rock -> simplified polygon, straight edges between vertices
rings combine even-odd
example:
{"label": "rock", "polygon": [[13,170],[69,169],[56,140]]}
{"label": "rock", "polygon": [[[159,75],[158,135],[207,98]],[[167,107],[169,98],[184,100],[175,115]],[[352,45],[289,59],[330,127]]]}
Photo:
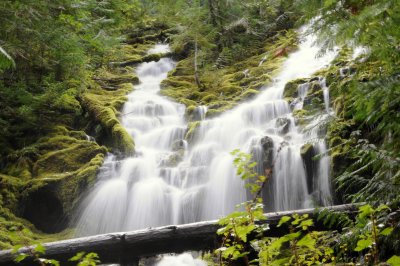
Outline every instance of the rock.
{"label": "rock", "polygon": [[[191,120],[189,121],[200,121],[205,119],[207,111],[207,107],[205,106],[198,106],[194,108],[191,113]],[[214,108],[218,108],[222,106],[215,104],[211,107]]]}
{"label": "rock", "polygon": [[298,97],[298,86],[301,84],[308,82],[308,79],[297,79],[289,82],[285,85],[283,97],[286,98],[291,98],[289,97],[296,98]]}
{"label": "rock", "polygon": [[176,167],[183,159],[184,154],[184,150],[183,149],[177,150],[179,151],[174,152],[160,162],[160,166],[165,167]]}
{"label": "rock", "polygon": [[290,123],[291,123],[290,119],[285,117],[281,117],[276,120],[276,126],[278,129],[279,134],[284,134],[288,133],[290,127]]}
{"label": "rock", "polygon": [[260,141],[260,144],[263,150],[262,157],[263,164],[264,170],[269,169],[273,167],[274,149],[274,143],[272,138],[268,136],[264,136]]}
{"label": "rock", "polygon": [[200,125],[200,121],[196,121],[194,122],[190,122],[188,125],[187,130],[185,136],[185,140],[189,142],[193,141],[193,140],[195,136],[196,131]]}
{"label": "rock", "polygon": [[313,159],[315,155],[315,151],[313,145],[309,143],[305,144],[301,147],[301,157],[302,157],[306,172],[306,176],[307,182],[308,192],[313,191],[313,185],[314,171],[315,165]]}
{"label": "rock", "polygon": [[175,141],[172,145],[172,150],[174,151],[178,151],[184,149],[185,149],[187,144],[185,140],[179,140]]}
{"label": "rock", "polygon": [[287,30],[293,27],[293,22],[290,15],[292,15],[288,12],[285,12],[285,13],[279,16],[275,21],[276,26],[277,30]]}

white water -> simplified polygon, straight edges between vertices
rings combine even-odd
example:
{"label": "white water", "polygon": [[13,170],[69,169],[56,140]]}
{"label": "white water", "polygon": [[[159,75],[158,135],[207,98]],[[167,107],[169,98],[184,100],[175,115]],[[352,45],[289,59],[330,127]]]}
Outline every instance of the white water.
{"label": "white water", "polygon": [[[98,177],[98,182],[83,203],[80,217],[77,228],[80,235],[89,235],[117,231],[132,230],[170,224],[177,224],[218,218],[233,211],[236,205],[248,199],[242,180],[236,176],[231,151],[238,148],[243,151],[253,153],[261,168],[263,159],[261,141],[262,137],[269,137],[273,143],[273,155],[275,159],[274,172],[269,185],[270,190],[265,192],[268,208],[274,210],[284,210],[308,207],[314,203],[326,205],[332,204],[329,180],[329,159],[327,155],[318,160],[315,181],[312,191],[308,190],[306,171],[300,152],[302,145],[308,142],[314,142],[317,153],[326,153],[326,146],[317,126],[310,125],[311,129],[303,131],[295,125],[289,104],[282,98],[284,86],[290,80],[309,77],[317,70],[327,65],[335,57],[331,52],[317,59],[318,48],[312,46],[313,40],[310,36],[300,44],[299,50],[290,55],[279,74],[272,85],[264,89],[256,99],[245,103],[215,119],[205,120],[206,107],[200,107],[196,109],[198,119],[202,121],[190,145],[184,140],[186,129],[183,106],[159,95],[160,83],[174,67],[175,63],[170,59],[164,58],[157,62],[142,63],[136,70],[141,82],[129,96],[123,110],[122,123],[135,140],[136,146],[136,156],[118,160],[111,154],[107,159]],[[150,53],[168,52],[167,45],[158,45]],[[284,130],[278,119],[285,119],[289,126]],[[327,111],[329,98],[324,97]]]}

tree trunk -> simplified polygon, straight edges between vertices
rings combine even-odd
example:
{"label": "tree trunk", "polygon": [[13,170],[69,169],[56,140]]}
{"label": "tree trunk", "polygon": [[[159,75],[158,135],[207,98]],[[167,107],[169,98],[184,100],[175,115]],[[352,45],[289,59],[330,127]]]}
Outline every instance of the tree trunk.
{"label": "tree trunk", "polygon": [[194,64],[194,75],[195,81],[199,89],[200,91],[202,87],[199,79],[198,66],[198,47],[197,36],[195,39],[195,47]]}
{"label": "tree trunk", "polygon": [[[193,250],[212,250],[219,247],[219,238],[216,233],[220,227],[215,220],[175,226],[174,225],[128,232],[113,233],[66,240],[44,244],[45,250],[45,258],[55,259],[61,262],[61,265],[73,265],[67,260],[79,252],[94,252],[98,254],[102,263],[119,263],[126,265],[137,263],[138,258],[153,256],[160,254],[171,253],[178,253]],[[296,213],[300,215],[307,214],[314,220],[315,226],[311,229],[316,230],[321,230],[334,229],[341,230],[341,228],[329,228],[321,222],[317,222],[318,212],[317,208],[300,210],[277,212],[269,213],[265,214],[267,219],[261,223],[268,223],[270,228],[265,232],[265,236],[275,237],[287,234],[289,229],[283,226],[277,227],[282,216],[292,215]],[[16,253],[11,250],[0,251],[0,266],[23,265],[34,265],[28,259],[19,265],[13,262],[14,258],[20,253],[25,253],[29,254],[33,247],[25,247],[20,249]],[[357,205],[351,204],[322,208],[336,211],[355,214],[358,210]]]}
{"label": "tree trunk", "polygon": [[215,6],[215,4],[214,0],[208,0],[208,4],[210,16],[211,24],[216,27],[218,26],[218,12]]}

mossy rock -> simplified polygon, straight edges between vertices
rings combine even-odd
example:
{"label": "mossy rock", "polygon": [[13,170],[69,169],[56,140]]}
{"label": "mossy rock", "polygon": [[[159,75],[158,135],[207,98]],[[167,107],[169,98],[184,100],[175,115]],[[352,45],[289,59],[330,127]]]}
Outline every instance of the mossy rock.
{"label": "mossy rock", "polygon": [[219,99],[218,98],[217,96],[212,94],[209,94],[205,96],[201,99],[201,102],[207,104],[215,101]]}
{"label": "mossy rock", "polygon": [[308,79],[304,79],[300,78],[300,79],[293,80],[285,84],[283,95],[284,98],[297,98],[298,96],[298,86],[307,82],[308,82]]}
{"label": "mossy rock", "polygon": [[138,84],[139,83],[139,79],[133,70],[125,70],[125,71],[122,69],[117,72],[115,69],[112,73],[108,70],[103,68],[103,69],[98,70],[94,79],[95,80],[104,84],[104,83],[110,86],[114,86],[119,85],[126,83]]}
{"label": "mossy rock", "polygon": [[306,172],[306,176],[308,191],[313,191],[313,178],[314,178],[313,174],[315,166],[315,163],[313,159],[316,154],[314,148],[313,144],[309,143],[305,143],[301,148],[301,152],[300,150],[301,155],[305,168]]}
{"label": "mossy rock", "polygon": [[160,54],[150,54],[141,57],[135,56],[123,62],[119,63],[119,66],[122,67],[130,66],[145,62],[158,61],[163,57],[166,55]]}
{"label": "mossy rock", "polygon": [[104,143],[110,143],[110,146],[117,151],[128,155],[134,153],[134,142],[132,138],[122,125],[117,117],[118,113],[117,109],[119,109],[126,100],[126,94],[133,89],[132,84],[126,83],[121,85],[119,90],[113,93],[99,89],[93,90],[84,94],[81,100],[82,104],[91,115],[93,119],[103,130],[104,134],[99,139],[103,139]]}
{"label": "mossy rock", "polygon": [[[216,67],[214,62],[206,61],[199,65],[199,79],[201,86],[197,85],[194,78],[194,54],[188,54],[187,57],[178,62],[175,69],[170,72],[167,79],[162,82],[162,86],[161,94],[170,97],[176,101],[184,104],[187,106],[193,106],[206,105],[210,107],[206,117],[213,117],[222,113],[234,107],[239,101],[256,96],[261,88],[269,83],[280,68],[284,59],[283,57],[270,56],[283,47],[290,50],[294,48],[297,41],[297,37],[295,32],[289,31],[274,40],[264,40],[258,45],[249,47],[246,51],[246,56],[239,60],[232,60],[222,66]],[[259,63],[263,60],[262,64]]]}
{"label": "mossy rock", "polygon": [[[30,179],[4,175],[0,175],[0,213],[9,217],[4,231],[0,230],[0,246],[8,246],[22,243],[30,243],[43,235],[34,228],[50,233],[58,232],[66,227],[68,223],[58,223],[62,221],[68,221],[82,193],[94,182],[96,174],[104,159],[107,149],[94,142],[86,140],[86,135],[83,131],[69,130],[65,125],[55,126],[54,130],[34,144],[35,155],[26,167],[25,171],[30,171]],[[16,217],[14,213],[31,221],[35,226],[23,219]],[[2,239],[2,233],[7,233],[8,237]],[[0,228],[5,225],[0,218]],[[26,236],[19,236],[21,232]]]}
{"label": "mossy rock", "polygon": [[246,90],[242,95],[242,98],[245,99],[249,99],[253,98],[259,94],[259,91],[257,90],[251,89]]}
{"label": "mossy rock", "polygon": [[73,88],[66,90],[55,102],[55,107],[59,109],[64,112],[71,113],[81,113],[82,109],[80,104],[78,100],[78,96],[79,94],[77,89]]}
{"label": "mossy rock", "polygon": [[196,121],[194,122],[190,122],[188,125],[185,136],[185,140],[187,140],[189,142],[193,141],[196,131],[200,125],[200,121]]}

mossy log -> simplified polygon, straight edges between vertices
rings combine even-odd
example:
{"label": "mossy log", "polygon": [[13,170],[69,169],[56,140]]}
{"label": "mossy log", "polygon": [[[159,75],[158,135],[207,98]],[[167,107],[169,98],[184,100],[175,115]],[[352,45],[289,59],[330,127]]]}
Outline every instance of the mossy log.
{"label": "mossy log", "polygon": [[[180,225],[174,225],[128,232],[112,233],[80,238],[61,241],[44,244],[46,251],[45,257],[58,260],[64,265],[68,265],[72,263],[67,261],[78,252],[94,252],[98,254],[102,263],[119,263],[123,264],[137,260],[142,257],[147,257],[167,253],[178,253],[191,250],[208,250],[217,248],[219,245],[219,239],[216,233],[219,227],[216,220]],[[264,222],[269,224],[270,230],[266,231],[266,236],[277,237],[288,233],[288,229],[283,226],[277,227],[281,217],[296,214],[302,215],[307,213],[315,222],[314,230],[323,230],[332,229],[317,220],[319,210],[329,209],[333,211],[356,214],[357,209],[357,205],[351,204],[347,204],[318,209],[307,209],[269,213],[265,214],[267,218]],[[11,250],[0,251],[0,265],[16,265],[13,261],[16,256],[21,253],[28,253],[34,247],[24,247],[15,252]],[[24,265],[33,265],[27,259]]]}
{"label": "mossy log", "polygon": [[154,61],[158,61],[163,57],[167,57],[171,55],[172,54],[166,53],[168,54],[152,54],[146,55],[142,57],[135,58],[129,59],[123,62],[117,63],[116,63],[119,67],[123,67],[135,65],[141,63]]}

